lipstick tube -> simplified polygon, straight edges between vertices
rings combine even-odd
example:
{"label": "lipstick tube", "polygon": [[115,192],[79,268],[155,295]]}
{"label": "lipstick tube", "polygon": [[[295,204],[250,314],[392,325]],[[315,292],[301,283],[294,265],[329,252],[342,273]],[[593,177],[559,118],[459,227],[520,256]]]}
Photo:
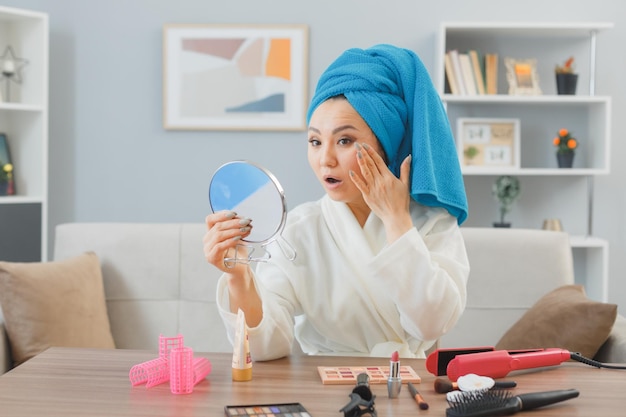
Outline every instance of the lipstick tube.
{"label": "lipstick tube", "polygon": [[402,383],[399,370],[400,370],[399,354],[396,350],[392,355],[390,362],[390,368],[388,382],[387,380],[388,394],[389,398],[397,398],[401,390]]}

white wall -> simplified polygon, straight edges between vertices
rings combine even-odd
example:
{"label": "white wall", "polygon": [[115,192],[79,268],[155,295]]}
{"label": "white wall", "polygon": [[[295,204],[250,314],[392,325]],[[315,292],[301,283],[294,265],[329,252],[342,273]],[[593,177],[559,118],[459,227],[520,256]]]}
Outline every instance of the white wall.
{"label": "white wall", "polygon": [[[210,174],[223,162],[233,159],[251,159],[266,166],[276,174],[284,186],[289,207],[319,197],[322,191],[306,165],[306,132],[265,132],[165,131],[162,127],[162,28],[165,23],[304,23],[310,26],[310,91],[325,67],[346,48],[386,42],[413,49],[421,56],[427,68],[433,72],[437,31],[442,21],[520,20],[525,21],[610,21],[616,24],[599,42],[597,95],[613,95],[613,117],[612,174],[595,181],[594,234],[610,241],[610,301],[618,303],[622,312],[626,311],[626,282],[621,278],[626,266],[623,214],[626,210],[626,193],[621,179],[626,177],[626,166],[621,159],[626,155],[625,129],[621,123],[626,110],[626,84],[621,77],[626,66],[623,42],[626,37],[626,20],[622,0],[575,1],[571,0],[525,1],[522,7],[513,7],[514,3],[496,0],[444,0],[436,1],[396,0],[321,0],[308,2],[293,0],[108,0],[97,3],[83,0],[2,0],[4,5],[48,12],[50,17],[50,238],[57,223],[73,221],[201,222],[209,210],[206,195]],[[568,202],[573,207],[586,204],[582,199]],[[497,215],[494,203],[490,201],[486,206]]]}

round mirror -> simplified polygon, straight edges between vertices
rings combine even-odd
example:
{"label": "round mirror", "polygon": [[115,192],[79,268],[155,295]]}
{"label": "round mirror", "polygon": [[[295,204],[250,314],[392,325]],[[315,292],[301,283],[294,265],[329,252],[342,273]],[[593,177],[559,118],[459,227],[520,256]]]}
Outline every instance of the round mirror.
{"label": "round mirror", "polygon": [[[278,239],[285,225],[287,209],[283,189],[273,174],[266,169],[252,162],[243,160],[229,162],[219,167],[213,175],[209,188],[209,202],[213,212],[228,210],[236,212],[239,217],[252,219],[252,229],[250,234],[242,241],[263,246]],[[264,261],[270,255],[266,253],[263,257],[253,257],[249,254],[248,261]],[[295,259],[295,252],[289,247],[291,253],[285,253],[285,248],[281,245],[283,251],[289,259]]]}

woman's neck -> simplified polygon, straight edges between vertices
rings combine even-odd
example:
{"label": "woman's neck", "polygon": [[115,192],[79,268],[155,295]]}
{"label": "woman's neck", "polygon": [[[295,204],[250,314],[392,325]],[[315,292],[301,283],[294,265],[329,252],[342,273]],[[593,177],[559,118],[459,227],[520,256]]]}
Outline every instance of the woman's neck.
{"label": "woman's neck", "polygon": [[347,203],[347,205],[357,220],[360,226],[363,227],[367,220],[371,212],[370,208],[364,201],[360,203]]}

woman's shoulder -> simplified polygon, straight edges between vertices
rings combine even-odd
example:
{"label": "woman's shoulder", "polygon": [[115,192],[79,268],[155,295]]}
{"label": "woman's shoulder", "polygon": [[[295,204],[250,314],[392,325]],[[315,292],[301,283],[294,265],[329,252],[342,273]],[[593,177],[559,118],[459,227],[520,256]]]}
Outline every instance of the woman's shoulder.
{"label": "woman's shoulder", "polygon": [[321,206],[319,201],[310,201],[298,205],[288,211],[285,226],[282,232],[283,237],[295,248],[307,247],[309,245],[303,242],[310,242],[311,239],[315,240],[317,235],[314,231],[320,229],[319,225],[323,220]]}
{"label": "woman's shoulder", "polygon": [[431,231],[449,227],[458,227],[456,218],[453,216],[444,208],[436,206],[426,206],[411,199],[410,211],[413,223],[421,233],[426,233]]}
{"label": "woman's shoulder", "polygon": [[311,201],[300,204],[288,211],[287,215],[287,219],[288,223],[297,223],[303,221],[309,221],[317,217],[321,216],[321,199],[316,201]]}
{"label": "woman's shoulder", "polygon": [[412,217],[421,217],[430,218],[436,216],[449,215],[448,211],[445,208],[437,206],[428,206],[417,202],[411,198],[409,209]]}

